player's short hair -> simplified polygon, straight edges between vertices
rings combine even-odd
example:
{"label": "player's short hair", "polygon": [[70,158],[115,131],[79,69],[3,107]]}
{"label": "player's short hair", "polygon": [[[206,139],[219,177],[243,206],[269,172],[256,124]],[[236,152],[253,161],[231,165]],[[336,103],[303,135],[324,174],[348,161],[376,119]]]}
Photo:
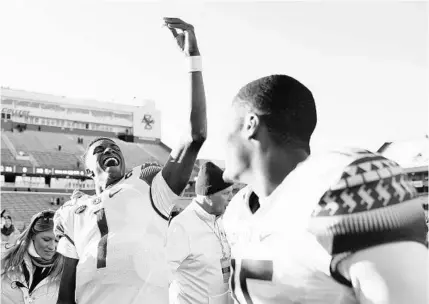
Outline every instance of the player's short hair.
{"label": "player's short hair", "polygon": [[284,75],[271,75],[253,81],[242,87],[236,96],[235,102],[248,107],[257,114],[267,127],[274,142],[282,146],[286,144],[296,144],[302,146],[309,152],[309,144],[311,136],[316,126],[317,120],[317,116],[315,102],[311,91],[305,86],[294,78]]}
{"label": "player's short hair", "polygon": [[86,167],[86,162],[87,154],[91,146],[97,142],[98,142],[102,140],[106,140],[116,144],[116,143],[113,139],[105,137],[97,137],[88,144],[83,155],[82,156],[82,160]]}

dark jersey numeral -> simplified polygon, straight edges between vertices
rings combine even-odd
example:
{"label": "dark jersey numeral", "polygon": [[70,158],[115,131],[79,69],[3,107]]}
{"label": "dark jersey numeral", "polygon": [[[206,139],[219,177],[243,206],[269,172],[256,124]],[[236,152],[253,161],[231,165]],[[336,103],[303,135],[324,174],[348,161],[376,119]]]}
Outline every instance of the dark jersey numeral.
{"label": "dark jersey numeral", "polygon": [[[97,269],[104,268],[106,267],[107,251],[107,242],[109,230],[106,216],[104,207],[95,212],[97,216],[97,223],[101,236],[100,240],[98,244],[97,261]],[[117,191],[109,193],[109,198],[112,198],[115,194],[119,193],[122,189],[118,189]],[[132,171],[130,171],[125,175],[125,179],[129,179],[132,175]]]}
{"label": "dark jersey numeral", "polygon": [[98,244],[97,259],[97,269],[104,268],[106,267],[107,249],[107,240],[109,231],[108,227],[107,220],[104,207],[94,213],[97,215],[97,224],[100,231],[101,236],[100,240]]}
{"label": "dark jersey numeral", "polygon": [[234,258],[231,262],[233,272],[231,282],[231,287],[234,299],[239,303],[240,303],[236,295],[236,283],[235,281],[238,275],[239,285],[247,304],[254,304],[250,296],[247,284],[247,279],[252,279],[266,281],[272,281],[273,275],[273,262],[269,260],[257,260],[245,259],[241,261],[241,266],[238,272],[236,269],[236,262]]}

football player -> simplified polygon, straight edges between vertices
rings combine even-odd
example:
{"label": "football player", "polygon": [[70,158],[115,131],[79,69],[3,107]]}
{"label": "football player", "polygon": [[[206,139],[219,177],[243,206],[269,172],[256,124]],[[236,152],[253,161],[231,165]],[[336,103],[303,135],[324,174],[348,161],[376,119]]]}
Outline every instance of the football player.
{"label": "football player", "polygon": [[283,75],[273,75],[253,81],[242,88],[233,101],[227,136],[224,179],[249,184],[231,200],[224,216],[225,229],[231,246],[233,274],[230,283],[236,303],[244,304],[299,303],[427,303],[428,269],[428,252],[425,246],[424,216],[415,191],[401,168],[395,162],[365,150],[351,149],[310,156],[309,142],[317,121],[315,104],[312,94],[303,84],[291,77]]}
{"label": "football player", "polygon": [[185,188],[189,180],[197,155],[205,141],[207,132],[206,113],[206,105],[199,50],[192,25],[188,24],[177,18],[164,18],[165,24],[172,32],[179,46],[190,62],[191,101],[189,119],[189,129],[177,150],[173,151],[163,168],[150,164],[137,167],[127,173],[125,169],[125,159],[119,147],[111,138],[98,138],[89,144],[85,156],[85,162],[88,174],[93,178],[96,186],[96,195],[92,197],[76,194],[74,199],[64,205],[55,215],[55,232],[61,237],[57,251],[66,257],[64,269],[60,287],[58,303],[77,303],[81,304],[108,303],[168,303],[168,274],[163,250],[169,215],[175,201]]}

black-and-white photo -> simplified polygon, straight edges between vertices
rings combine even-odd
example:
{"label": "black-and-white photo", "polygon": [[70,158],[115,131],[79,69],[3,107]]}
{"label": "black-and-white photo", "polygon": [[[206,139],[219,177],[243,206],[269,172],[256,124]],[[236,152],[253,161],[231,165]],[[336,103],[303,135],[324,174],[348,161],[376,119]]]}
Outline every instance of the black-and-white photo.
{"label": "black-and-white photo", "polygon": [[427,1],[294,1],[100,0],[88,1],[18,0],[0,2],[1,190],[1,304],[429,304],[429,254],[428,177],[429,155],[429,5]]}

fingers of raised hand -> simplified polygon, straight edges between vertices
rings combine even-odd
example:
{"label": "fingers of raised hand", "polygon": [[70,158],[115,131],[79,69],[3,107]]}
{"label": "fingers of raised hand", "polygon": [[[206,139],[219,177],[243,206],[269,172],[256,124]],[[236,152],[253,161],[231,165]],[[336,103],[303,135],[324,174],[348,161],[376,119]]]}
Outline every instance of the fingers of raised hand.
{"label": "fingers of raised hand", "polygon": [[179,18],[169,17],[164,17],[163,19],[166,24],[173,23],[185,23],[184,21]]}
{"label": "fingers of raised hand", "polygon": [[193,26],[185,23],[183,24],[178,23],[176,24],[167,24],[167,27],[170,29],[180,29],[184,31],[191,31],[193,30]]}
{"label": "fingers of raised hand", "polygon": [[185,22],[178,18],[164,18],[164,22],[167,27],[171,30],[172,29],[180,29],[184,31],[193,30],[193,26],[192,25]]}

